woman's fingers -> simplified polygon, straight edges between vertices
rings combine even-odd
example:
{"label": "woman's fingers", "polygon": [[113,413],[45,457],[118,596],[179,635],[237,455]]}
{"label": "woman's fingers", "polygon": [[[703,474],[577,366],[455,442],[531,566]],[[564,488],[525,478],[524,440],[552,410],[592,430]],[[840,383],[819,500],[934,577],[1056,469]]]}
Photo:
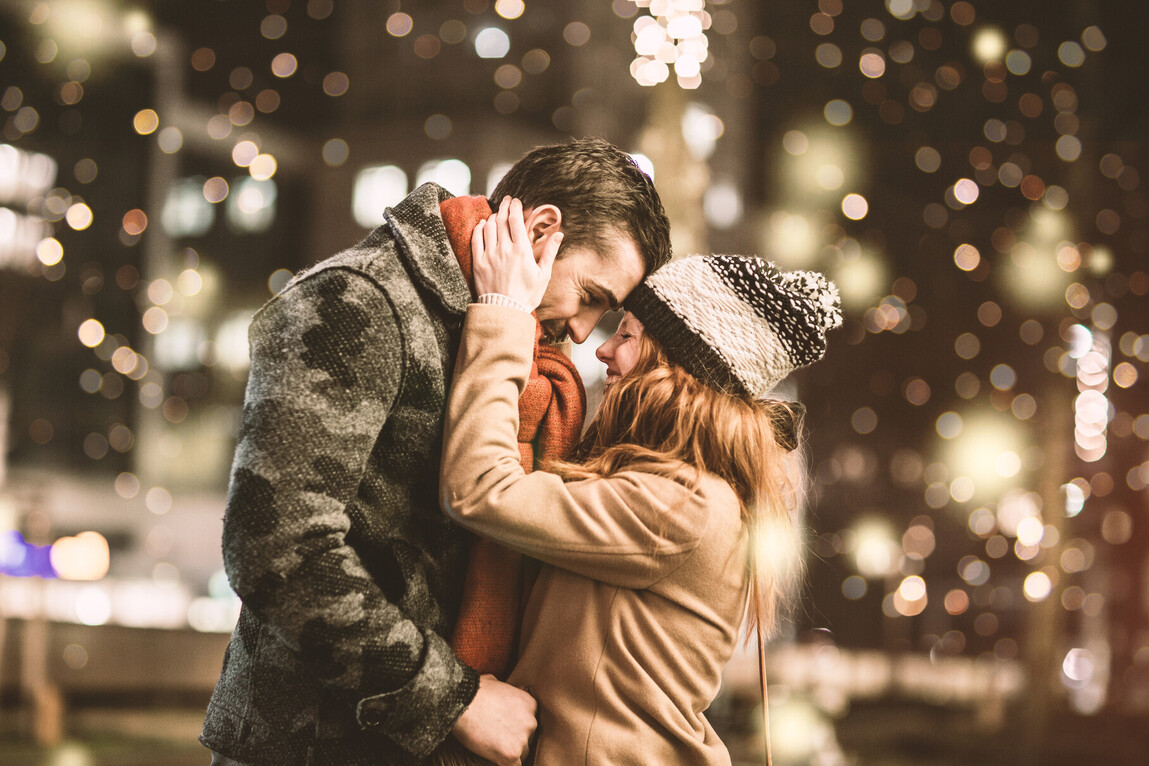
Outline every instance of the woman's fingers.
{"label": "woman's fingers", "polygon": [[486,252],[488,259],[495,259],[498,255],[498,247],[497,216],[493,215],[482,224],[484,231],[484,237],[486,248]]}
{"label": "woman's fingers", "polygon": [[511,211],[512,201],[511,197],[504,197],[500,204],[498,212],[492,217],[496,219],[497,231],[497,235],[504,248],[508,247],[512,241],[508,228],[508,217]]}
{"label": "woman's fingers", "polygon": [[[532,242],[523,213],[522,200],[505,197],[491,216],[476,226],[476,232],[473,236],[473,257],[475,288],[481,294],[487,292],[505,295],[533,308],[538,306],[551,276],[553,266],[562,242],[561,232]],[[536,251],[539,259],[536,263]]]}
{"label": "woman's fingers", "polygon": [[511,200],[508,213],[509,217],[508,226],[507,230],[510,242],[514,245],[519,246],[523,246],[528,244],[528,237],[523,210],[523,206],[522,201],[516,198]]}
{"label": "woman's fingers", "polygon": [[474,229],[472,233],[472,255],[479,258],[483,257],[486,251],[485,246],[485,222],[480,222]]}
{"label": "woman's fingers", "polygon": [[489,258],[505,258],[510,261],[523,256],[532,257],[521,200],[507,196],[500,202],[498,210],[485,221],[484,232],[485,249]]}

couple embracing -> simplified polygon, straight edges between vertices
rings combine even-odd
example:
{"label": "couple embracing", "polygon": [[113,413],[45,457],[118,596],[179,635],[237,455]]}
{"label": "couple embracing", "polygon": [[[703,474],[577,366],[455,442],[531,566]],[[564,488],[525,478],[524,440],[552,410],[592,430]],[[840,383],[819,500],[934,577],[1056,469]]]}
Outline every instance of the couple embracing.
{"label": "couple embracing", "polygon": [[[533,149],[507,173],[488,201],[424,185],[386,213],[386,222],[356,246],[301,273],[254,317],[250,331],[252,364],[224,521],[224,565],[243,606],[201,734],[217,766],[416,764],[729,764],[729,754],[704,716],[745,623],[768,634],[798,563],[794,513],[800,491],[800,405],[769,397],[788,372],[823,356],[826,331],[841,323],[836,290],[817,273],[780,271],[756,257],[700,256],[670,261],[669,225],[651,181],[623,152],[598,139]],[[608,374],[602,404],[584,430],[585,398],[578,374],[555,340],[585,341],[606,311],[625,309],[618,332],[597,350]]]}

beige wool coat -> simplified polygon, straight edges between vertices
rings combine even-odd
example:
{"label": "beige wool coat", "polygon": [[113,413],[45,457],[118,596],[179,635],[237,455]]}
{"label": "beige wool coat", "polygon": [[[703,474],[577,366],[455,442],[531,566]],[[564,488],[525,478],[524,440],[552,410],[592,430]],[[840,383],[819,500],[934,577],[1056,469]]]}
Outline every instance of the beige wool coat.
{"label": "beige wool coat", "polygon": [[539,726],[534,748],[535,766],[583,764],[730,764],[730,756],[703,713],[718,693],[722,668],[735,649],[748,592],[747,537],[735,491],[722,480],[708,474],[691,490],[692,470],[673,478],[631,468],[607,478],[568,481],[548,472],[523,473],[517,448],[518,400],[529,375],[535,325],[532,316],[512,308],[474,304],[469,306],[449,400],[440,488],[444,511],[471,531],[545,562],[526,608],[518,661],[508,681],[529,691],[539,702]]}

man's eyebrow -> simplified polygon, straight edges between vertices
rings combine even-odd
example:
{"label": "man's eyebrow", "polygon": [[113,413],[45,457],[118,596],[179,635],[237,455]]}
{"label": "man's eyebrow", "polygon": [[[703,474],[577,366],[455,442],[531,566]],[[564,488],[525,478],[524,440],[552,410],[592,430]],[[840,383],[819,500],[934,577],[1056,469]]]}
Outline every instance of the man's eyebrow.
{"label": "man's eyebrow", "polygon": [[597,284],[592,284],[592,289],[600,294],[600,295],[610,307],[611,310],[618,310],[621,304],[620,302],[611,289],[603,285]]}

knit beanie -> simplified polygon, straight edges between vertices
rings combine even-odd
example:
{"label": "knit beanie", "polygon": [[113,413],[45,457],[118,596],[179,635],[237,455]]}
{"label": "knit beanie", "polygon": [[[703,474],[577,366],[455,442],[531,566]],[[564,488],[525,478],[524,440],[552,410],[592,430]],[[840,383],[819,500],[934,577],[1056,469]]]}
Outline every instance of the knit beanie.
{"label": "knit beanie", "polygon": [[623,304],[664,347],[668,356],[699,379],[721,391],[762,398],[792,371],[821,359],[826,350],[826,332],[842,324],[838,288],[820,273],[808,271],[782,272],[772,263],[756,257],[728,255],[682,257],[656,270],[630,294]]}

